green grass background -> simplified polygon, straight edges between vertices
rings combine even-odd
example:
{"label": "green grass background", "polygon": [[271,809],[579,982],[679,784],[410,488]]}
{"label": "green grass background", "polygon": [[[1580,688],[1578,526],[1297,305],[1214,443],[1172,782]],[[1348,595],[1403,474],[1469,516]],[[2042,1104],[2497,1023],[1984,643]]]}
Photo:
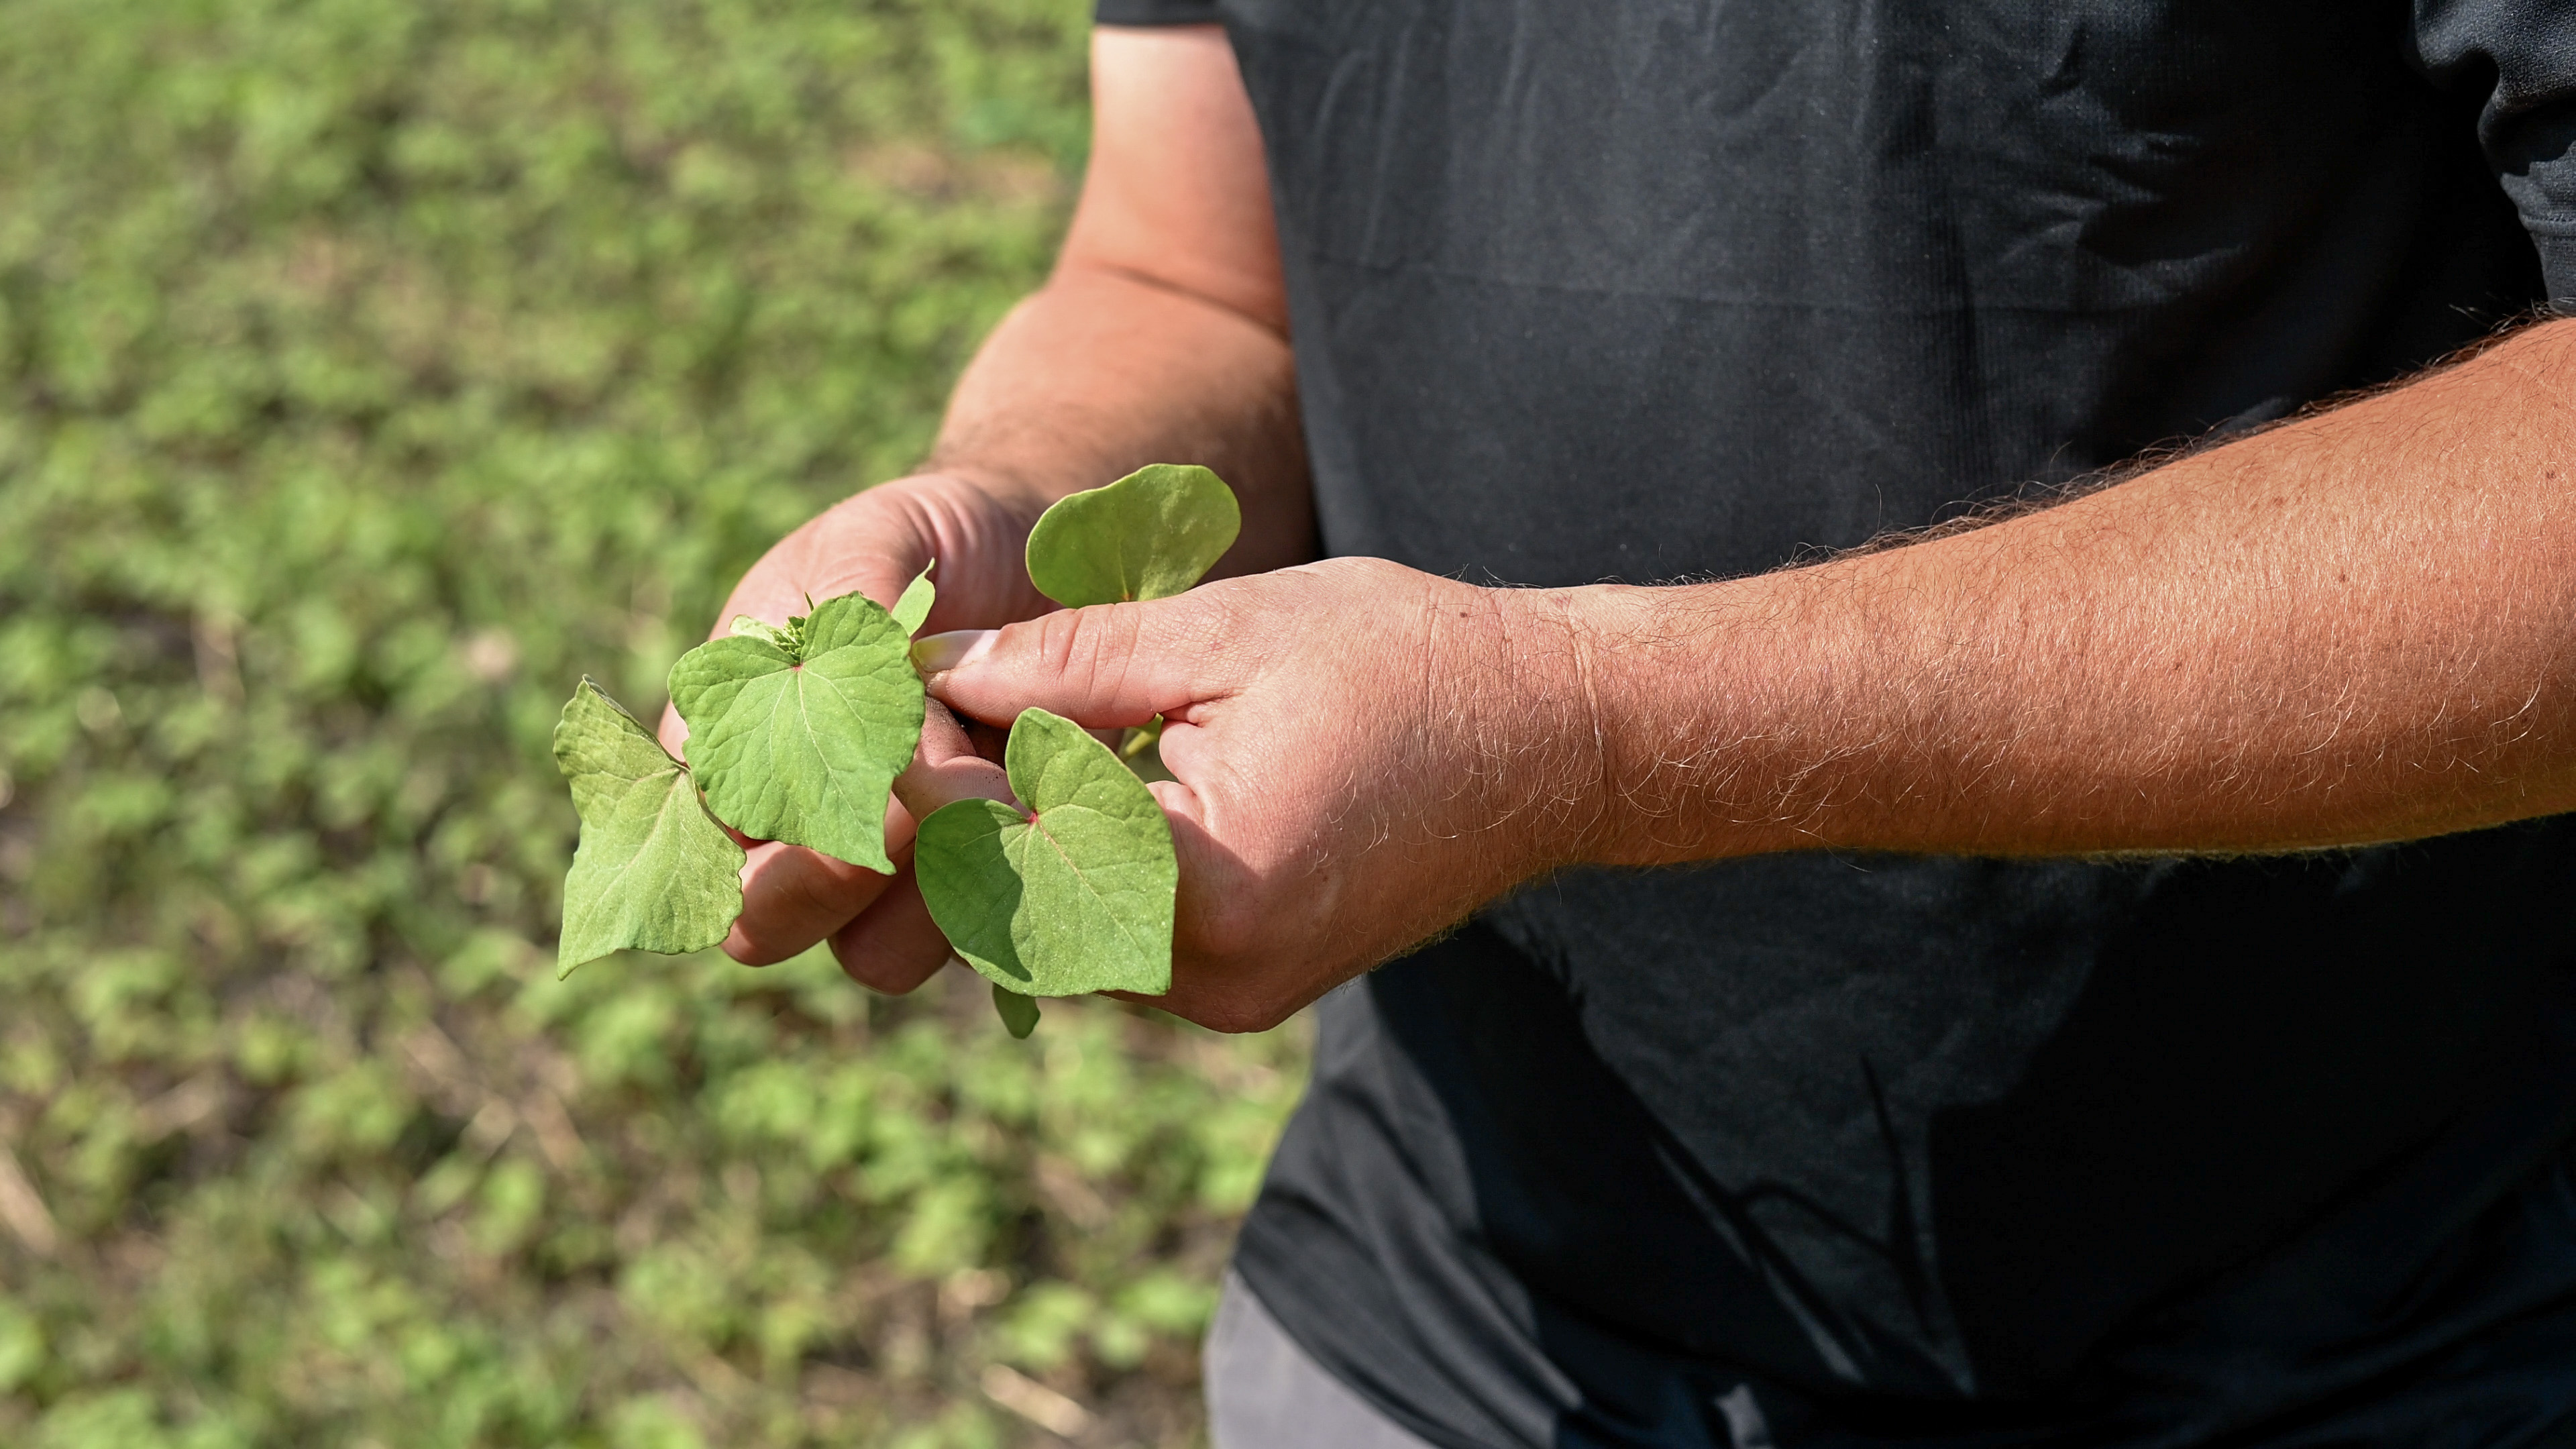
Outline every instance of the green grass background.
{"label": "green grass background", "polygon": [[754,973],[719,959],[615,958],[556,983],[550,941],[576,824],[546,751],[554,715],[583,671],[649,715],[668,667],[761,547],[820,506],[917,459],[950,379],[984,328],[1043,273],[1083,152],[1082,0],[0,0],[0,1317],[0,1444],[38,1449],[336,1445],[974,1445],[1051,1442],[1009,1400],[1096,1445],[1197,1441],[1195,1344],[1231,1232],[1304,1070],[1297,1032],[1234,1042],[1097,1002],[1055,1006],[1033,1043],[1010,1043],[974,982],[874,999],[813,958]]}

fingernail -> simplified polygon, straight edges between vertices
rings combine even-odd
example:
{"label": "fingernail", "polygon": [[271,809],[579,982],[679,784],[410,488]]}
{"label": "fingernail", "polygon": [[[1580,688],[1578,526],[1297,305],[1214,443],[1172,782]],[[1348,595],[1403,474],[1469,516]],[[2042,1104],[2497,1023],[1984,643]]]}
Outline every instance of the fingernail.
{"label": "fingernail", "polygon": [[911,645],[911,654],[918,670],[926,675],[941,673],[976,662],[989,653],[997,637],[997,630],[963,630],[921,637]]}

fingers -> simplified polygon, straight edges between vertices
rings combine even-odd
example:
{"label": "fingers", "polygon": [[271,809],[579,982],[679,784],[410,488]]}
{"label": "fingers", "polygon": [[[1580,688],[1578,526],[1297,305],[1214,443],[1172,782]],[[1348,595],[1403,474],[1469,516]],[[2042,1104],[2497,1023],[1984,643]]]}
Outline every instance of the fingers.
{"label": "fingers", "polygon": [[831,937],[831,949],[846,974],[855,981],[881,993],[898,994],[912,991],[937,972],[951,954],[950,944],[928,912],[911,867],[904,868],[873,907],[847,924]]}
{"label": "fingers", "polygon": [[[750,854],[743,873],[744,908],[723,945],[728,954],[747,965],[765,965],[789,958],[834,934],[881,902],[894,878],[795,845],[742,840]],[[911,766],[898,778],[887,818],[887,848],[900,867],[906,864],[916,821],[948,801],[975,795],[1004,800],[1011,799],[1004,770],[976,756],[964,733],[946,709],[933,705],[926,711],[922,743]]]}
{"label": "fingers", "polygon": [[1116,604],[1055,612],[996,631],[926,637],[916,648],[932,694],[962,713],[995,724],[1008,723],[1024,708],[1036,706],[1094,728],[1140,725],[1157,714],[1168,714],[1211,697],[1224,686],[1213,635],[1222,613],[1198,599],[1185,597],[1146,603]]}
{"label": "fingers", "polygon": [[[742,872],[743,907],[721,947],[745,966],[764,966],[792,957],[825,938],[868,907],[887,888],[889,876],[789,843],[756,841],[727,825],[724,831],[748,852]],[[674,710],[666,707],[659,731],[664,747],[677,758],[688,733]],[[888,811],[888,849],[908,849],[913,822],[898,809]]]}
{"label": "fingers", "polygon": [[[908,862],[873,906],[836,932],[830,940],[836,958],[850,978],[877,991],[899,994],[913,990],[938,971],[951,954],[951,945],[930,914]],[[914,819],[925,819],[939,807],[963,798],[988,798],[1007,802],[1013,799],[1003,767],[979,755],[967,732],[947,709],[934,702],[925,713],[922,741],[913,764],[895,783],[896,798]]]}
{"label": "fingers", "polygon": [[792,957],[827,937],[876,901],[889,885],[889,876],[781,841],[752,845],[743,873],[744,908],[722,945],[727,954],[745,965],[762,966]]}
{"label": "fingers", "polygon": [[893,782],[894,796],[914,820],[925,819],[938,808],[964,798],[986,798],[1008,803],[1015,800],[1003,766],[980,753],[970,734],[946,708],[933,701],[926,711],[921,743],[912,765]]}
{"label": "fingers", "polygon": [[782,843],[756,843],[742,874],[742,915],[724,941],[725,953],[751,968],[782,961],[826,937],[852,980],[897,994],[918,986],[948,958],[948,941],[931,918],[908,862],[913,823],[954,799],[1010,799],[1010,776],[976,752],[954,716],[934,704],[922,716],[922,747],[894,783],[894,806],[886,814],[886,843],[901,868],[892,877]]}

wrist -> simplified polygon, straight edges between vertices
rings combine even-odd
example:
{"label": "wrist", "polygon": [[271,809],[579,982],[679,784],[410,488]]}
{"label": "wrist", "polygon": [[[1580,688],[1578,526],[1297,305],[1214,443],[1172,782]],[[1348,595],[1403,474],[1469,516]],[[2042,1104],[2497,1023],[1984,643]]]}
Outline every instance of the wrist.
{"label": "wrist", "polygon": [[1806,606],[1806,579],[1781,574],[1708,585],[1672,587],[1596,586],[1560,591],[1598,765],[1582,813],[1589,823],[1565,863],[1630,866],[1677,864],[1814,845],[1813,792],[1838,778],[1830,757],[1819,757],[1818,721],[1833,716],[1829,692],[1838,672],[1826,666],[1822,624]]}
{"label": "wrist", "polygon": [[1500,872],[1513,884],[1597,859],[1610,797],[1595,644],[1586,627],[1586,589],[1465,589],[1484,603],[1473,646],[1458,651],[1475,686],[1473,707],[1452,714],[1468,726],[1462,773],[1478,785],[1480,824],[1505,858]]}

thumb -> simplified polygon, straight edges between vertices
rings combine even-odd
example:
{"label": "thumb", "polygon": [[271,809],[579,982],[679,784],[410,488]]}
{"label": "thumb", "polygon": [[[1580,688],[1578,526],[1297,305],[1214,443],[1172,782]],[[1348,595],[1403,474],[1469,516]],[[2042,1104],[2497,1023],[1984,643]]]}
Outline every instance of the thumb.
{"label": "thumb", "polygon": [[1210,673],[1214,612],[1185,597],[1150,602],[1110,604],[1054,612],[995,631],[929,636],[915,646],[931,694],[953,708],[991,724],[1008,724],[1026,707],[1043,708],[1089,728],[1141,725],[1157,714],[1171,715],[1214,695]]}

